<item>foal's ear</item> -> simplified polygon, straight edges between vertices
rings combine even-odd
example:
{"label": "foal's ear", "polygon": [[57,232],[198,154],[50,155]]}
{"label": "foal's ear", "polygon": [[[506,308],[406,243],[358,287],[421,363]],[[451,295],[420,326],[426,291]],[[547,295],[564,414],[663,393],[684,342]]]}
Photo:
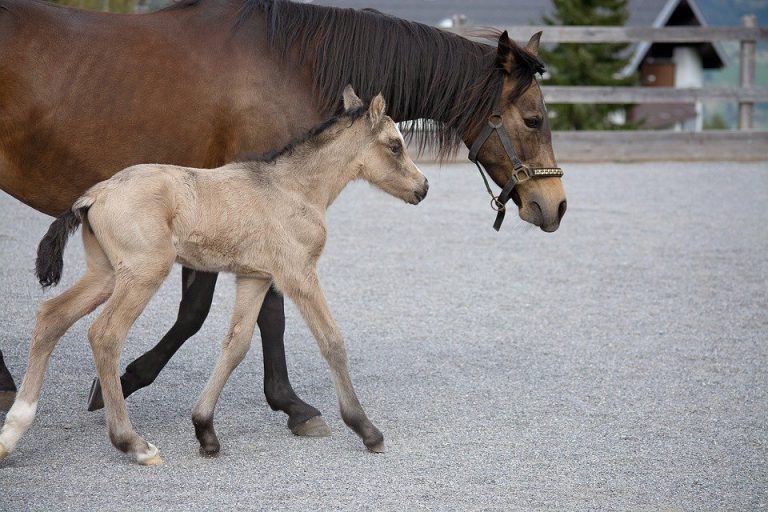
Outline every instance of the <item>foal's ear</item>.
{"label": "foal's ear", "polygon": [[345,111],[347,111],[362,107],[363,103],[360,99],[356,94],[350,83],[344,88],[343,95],[343,102]]}
{"label": "foal's ear", "polygon": [[369,116],[373,127],[376,128],[381,122],[385,114],[386,103],[383,96],[380,92],[371,102],[369,108]]}
{"label": "foal's ear", "polygon": [[514,62],[514,58],[512,50],[512,43],[506,30],[500,35],[497,50],[496,64],[498,68],[503,70],[505,73],[510,74],[513,68]]}
{"label": "foal's ear", "polygon": [[538,57],[538,52],[540,41],[542,35],[542,31],[539,31],[532,36],[524,48],[534,55]]}

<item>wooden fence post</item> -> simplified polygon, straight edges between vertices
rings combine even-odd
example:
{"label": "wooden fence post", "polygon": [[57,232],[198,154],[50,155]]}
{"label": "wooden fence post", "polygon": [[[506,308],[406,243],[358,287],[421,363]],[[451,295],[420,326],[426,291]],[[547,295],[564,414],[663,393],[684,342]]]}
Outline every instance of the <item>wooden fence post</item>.
{"label": "wooden fence post", "polygon": [[[740,43],[740,87],[752,89],[754,83],[756,50],[756,40],[742,40]],[[753,108],[754,104],[751,102],[739,102],[739,130],[750,130],[753,126]],[[742,16],[742,23],[744,27],[753,28],[757,27],[757,21],[755,15]]]}

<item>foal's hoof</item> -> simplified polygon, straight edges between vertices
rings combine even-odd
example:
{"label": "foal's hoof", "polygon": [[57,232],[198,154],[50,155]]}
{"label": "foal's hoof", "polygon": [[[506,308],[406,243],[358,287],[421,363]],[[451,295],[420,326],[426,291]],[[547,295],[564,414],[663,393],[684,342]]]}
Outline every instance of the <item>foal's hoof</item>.
{"label": "foal's hoof", "polygon": [[8,411],[12,405],[15,400],[16,396],[16,391],[0,391],[0,411]]}
{"label": "foal's hoof", "polygon": [[10,452],[6,449],[4,445],[0,444],[0,460],[2,460],[8,456]]}
{"label": "foal's hoof", "polygon": [[99,379],[97,377],[93,379],[89,394],[87,410],[91,412],[104,408],[104,403]]}
{"label": "foal's hoof", "polygon": [[292,427],[291,430],[294,435],[305,437],[312,437],[316,438],[321,437],[331,437],[331,431],[326,422],[322,416],[314,416],[308,420]]}
{"label": "foal's hoof", "polygon": [[158,455],[143,460],[139,462],[142,465],[148,466],[152,466],[161,465],[163,461],[162,462],[162,458]]}
{"label": "foal's hoof", "polygon": [[157,447],[150,443],[148,443],[149,449],[147,453],[141,454],[136,454],[136,459],[139,464],[147,466],[154,466],[162,464],[162,459],[159,454]]}

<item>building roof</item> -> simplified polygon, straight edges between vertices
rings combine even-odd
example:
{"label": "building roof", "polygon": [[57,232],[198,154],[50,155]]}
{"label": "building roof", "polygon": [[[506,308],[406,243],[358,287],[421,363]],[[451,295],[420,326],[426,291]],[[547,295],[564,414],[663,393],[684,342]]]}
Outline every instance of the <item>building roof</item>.
{"label": "building roof", "polygon": [[[707,26],[704,16],[694,0],[666,0],[650,26],[657,27],[681,25]],[[727,59],[717,44],[707,43],[695,45],[702,57],[703,67],[710,69],[723,67]],[[656,47],[662,52],[674,45],[664,45],[642,42],[636,46],[630,63],[624,71],[629,72],[636,70],[646,56]]]}

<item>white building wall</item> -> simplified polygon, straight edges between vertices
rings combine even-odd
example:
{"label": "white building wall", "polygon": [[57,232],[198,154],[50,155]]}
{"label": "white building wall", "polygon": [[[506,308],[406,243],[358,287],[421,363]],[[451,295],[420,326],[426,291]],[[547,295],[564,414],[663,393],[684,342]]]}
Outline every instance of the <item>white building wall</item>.
{"label": "white building wall", "polygon": [[[674,48],[673,59],[675,63],[675,87],[682,88],[700,88],[703,84],[703,67],[700,54],[692,47],[679,46]],[[703,128],[703,108],[701,102],[696,102],[695,106],[696,112],[695,118],[680,124],[676,128],[677,130],[690,131],[701,131]]]}

